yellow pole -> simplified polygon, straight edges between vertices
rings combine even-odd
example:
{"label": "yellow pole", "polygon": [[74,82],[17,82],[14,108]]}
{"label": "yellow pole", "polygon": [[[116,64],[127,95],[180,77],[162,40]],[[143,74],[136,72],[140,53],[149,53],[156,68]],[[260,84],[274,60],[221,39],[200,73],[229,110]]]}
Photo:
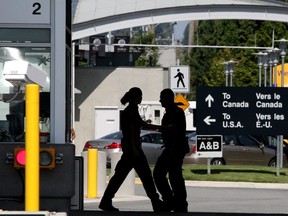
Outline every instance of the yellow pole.
{"label": "yellow pole", "polygon": [[26,155],[25,178],[25,211],[39,211],[39,171],[40,173],[39,166],[39,147],[40,149],[39,142],[39,86],[35,84],[26,85],[26,130],[25,141]]}
{"label": "yellow pole", "polygon": [[87,193],[87,197],[90,198],[96,198],[97,196],[97,176],[98,170],[97,172],[98,165],[97,167],[98,157],[98,150],[96,149],[88,149],[88,176],[87,181],[88,179],[87,187],[88,185]]}

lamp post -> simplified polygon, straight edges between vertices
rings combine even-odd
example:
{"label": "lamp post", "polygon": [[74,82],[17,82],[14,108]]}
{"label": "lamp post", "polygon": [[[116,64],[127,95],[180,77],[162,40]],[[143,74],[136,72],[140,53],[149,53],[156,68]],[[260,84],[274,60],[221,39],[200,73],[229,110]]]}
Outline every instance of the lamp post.
{"label": "lamp post", "polygon": [[271,49],[267,50],[266,51],[268,55],[267,56],[267,62],[269,66],[269,86],[272,87],[272,75],[273,59],[273,50]]}
{"label": "lamp post", "polygon": [[230,87],[234,86],[233,85],[233,79],[234,65],[235,61],[231,60],[228,62],[229,69],[230,79]]}
{"label": "lamp post", "polygon": [[269,61],[268,57],[268,53],[265,53],[267,54],[263,56],[263,60],[264,74],[264,87],[267,87],[267,75],[268,61]]}
{"label": "lamp post", "polygon": [[221,63],[224,64],[224,70],[226,81],[226,82],[225,86],[228,87],[229,72],[228,63],[229,62],[225,62]]}
{"label": "lamp post", "polygon": [[274,80],[273,84],[274,82],[274,87],[277,87],[277,65],[279,61],[278,60],[279,54],[279,50],[278,48],[274,48],[272,54],[272,59],[274,67]]}
{"label": "lamp post", "polygon": [[226,79],[226,87],[228,87],[229,85],[229,76],[230,74],[230,87],[234,86],[233,85],[233,79],[234,65],[235,61],[231,60],[227,62],[225,62],[221,63],[225,65],[224,70],[225,75]]}
{"label": "lamp post", "polygon": [[177,25],[177,22],[174,22],[170,25],[172,25],[172,38],[171,36],[172,40],[172,45],[175,45],[175,25]]}
{"label": "lamp post", "polygon": [[110,30],[106,36],[108,40],[108,52],[112,52],[114,51],[113,47],[114,48],[112,44],[114,36],[114,35],[111,34],[111,32]]}
{"label": "lamp post", "polygon": [[[287,44],[288,40],[281,38],[283,39],[277,40],[274,41],[276,42],[280,42],[279,47],[278,53],[281,57],[282,62],[281,71],[281,87],[284,87],[284,65],[286,53],[287,48]],[[277,137],[278,139],[279,145],[277,147],[277,156],[279,155],[279,159],[277,158],[278,159],[280,168],[284,167],[283,166],[283,150],[282,146],[283,140],[283,135]],[[276,65],[275,67],[275,73],[276,71]]]}
{"label": "lamp post", "polygon": [[258,62],[259,70],[259,74],[258,83],[260,88],[262,84],[261,82],[262,80],[262,75],[261,70],[264,63],[264,56],[265,56],[269,55],[267,53],[259,52],[257,53],[252,53],[257,56],[258,56]]}
{"label": "lamp post", "polygon": [[[282,145],[283,141],[281,141],[281,135],[277,135],[277,147],[276,151],[277,165],[277,174],[275,175],[279,176],[280,174],[280,170],[278,169],[282,167],[282,158],[283,150]],[[274,87],[277,87],[277,65],[279,61],[278,60],[279,54],[279,50],[278,48],[274,48],[272,54],[272,59],[274,67]],[[281,153],[282,151],[282,155]]]}

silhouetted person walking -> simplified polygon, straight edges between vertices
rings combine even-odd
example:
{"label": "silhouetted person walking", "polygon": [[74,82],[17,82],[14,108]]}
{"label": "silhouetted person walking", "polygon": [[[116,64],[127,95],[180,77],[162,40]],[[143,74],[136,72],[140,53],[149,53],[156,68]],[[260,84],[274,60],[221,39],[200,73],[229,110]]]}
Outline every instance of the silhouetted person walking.
{"label": "silhouetted person walking", "polygon": [[[161,104],[165,109],[165,113],[162,120],[162,136],[164,143],[165,148],[162,153],[159,157],[156,163],[153,174],[155,183],[157,188],[161,195],[167,209],[173,210],[176,212],[188,212],[187,194],[186,190],[185,183],[182,172],[182,166],[185,155],[189,150],[188,141],[186,137],[186,120],[185,115],[183,110],[177,106],[174,102],[174,92],[170,89],[163,89],[160,94],[160,100]],[[174,125],[170,128],[169,125]],[[169,182],[167,178],[168,173]]]}
{"label": "silhouetted person walking", "polygon": [[176,78],[178,77],[177,84],[177,89],[179,86],[180,81],[182,85],[185,89],[185,85],[183,80],[184,78],[184,74],[180,72],[180,69],[177,69],[177,71],[178,73],[173,77]]}
{"label": "silhouetted person walking", "polygon": [[138,110],[138,106],[142,100],[142,93],[141,88],[133,87],[122,97],[121,102],[124,105],[129,102],[129,104],[124,110],[121,116],[121,125],[123,136],[121,141],[122,149],[123,153],[115,168],[115,172],[108,185],[105,191],[99,206],[100,209],[108,211],[120,211],[112,205],[112,200],[116,193],[131,170],[134,168],[141,180],[148,197],[151,199],[152,205],[154,211],[162,211],[164,206],[162,201],[160,200],[155,186],[150,168],[146,157],[141,147],[140,134],[141,127],[144,126],[149,127],[149,125],[141,119]]}

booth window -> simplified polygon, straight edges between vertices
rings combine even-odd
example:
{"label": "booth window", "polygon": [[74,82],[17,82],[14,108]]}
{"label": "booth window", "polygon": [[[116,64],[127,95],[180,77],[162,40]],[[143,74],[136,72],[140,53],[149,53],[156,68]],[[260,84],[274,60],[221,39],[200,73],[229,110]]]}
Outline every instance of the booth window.
{"label": "booth window", "polygon": [[46,86],[40,90],[40,111],[39,122],[40,132],[49,135],[50,127],[50,70],[50,48],[46,47],[0,47],[0,142],[24,142],[25,140],[25,95],[25,88],[24,90],[12,85],[9,81],[5,80],[3,73],[5,62],[13,60],[23,60],[28,62],[35,67],[43,72],[47,75]]}

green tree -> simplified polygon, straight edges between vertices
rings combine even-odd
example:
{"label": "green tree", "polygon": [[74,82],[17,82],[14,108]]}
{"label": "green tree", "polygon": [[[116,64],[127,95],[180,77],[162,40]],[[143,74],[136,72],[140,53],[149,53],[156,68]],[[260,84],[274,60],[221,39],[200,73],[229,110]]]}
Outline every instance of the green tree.
{"label": "green tree", "polygon": [[[160,55],[157,47],[144,47],[146,48],[140,47],[136,47],[132,49],[136,52],[141,52],[141,54],[139,58],[135,61],[135,66],[158,66],[158,60]],[[143,35],[141,31],[138,35],[135,35],[132,43],[139,44],[155,44],[154,34],[153,33],[148,31],[148,33]]]}
{"label": "green tree", "polygon": [[[224,66],[222,63],[232,59],[236,61],[233,76],[233,86],[258,86],[258,72],[257,57],[253,53],[259,52],[259,50],[247,49],[225,48],[226,49],[198,48],[193,48],[189,55],[186,55],[186,61],[185,63],[190,65],[191,73],[191,94],[189,98],[191,100],[195,99],[195,90],[197,86],[225,86],[225,81]],[[230,46],[263,47],[272,47],[273,31],[275,35],[275,39],[288,38],[288,24],[286,23],[262,21],[242,20],[212,20],[210,21],[200,21],[194,37],[198,45]]]}

